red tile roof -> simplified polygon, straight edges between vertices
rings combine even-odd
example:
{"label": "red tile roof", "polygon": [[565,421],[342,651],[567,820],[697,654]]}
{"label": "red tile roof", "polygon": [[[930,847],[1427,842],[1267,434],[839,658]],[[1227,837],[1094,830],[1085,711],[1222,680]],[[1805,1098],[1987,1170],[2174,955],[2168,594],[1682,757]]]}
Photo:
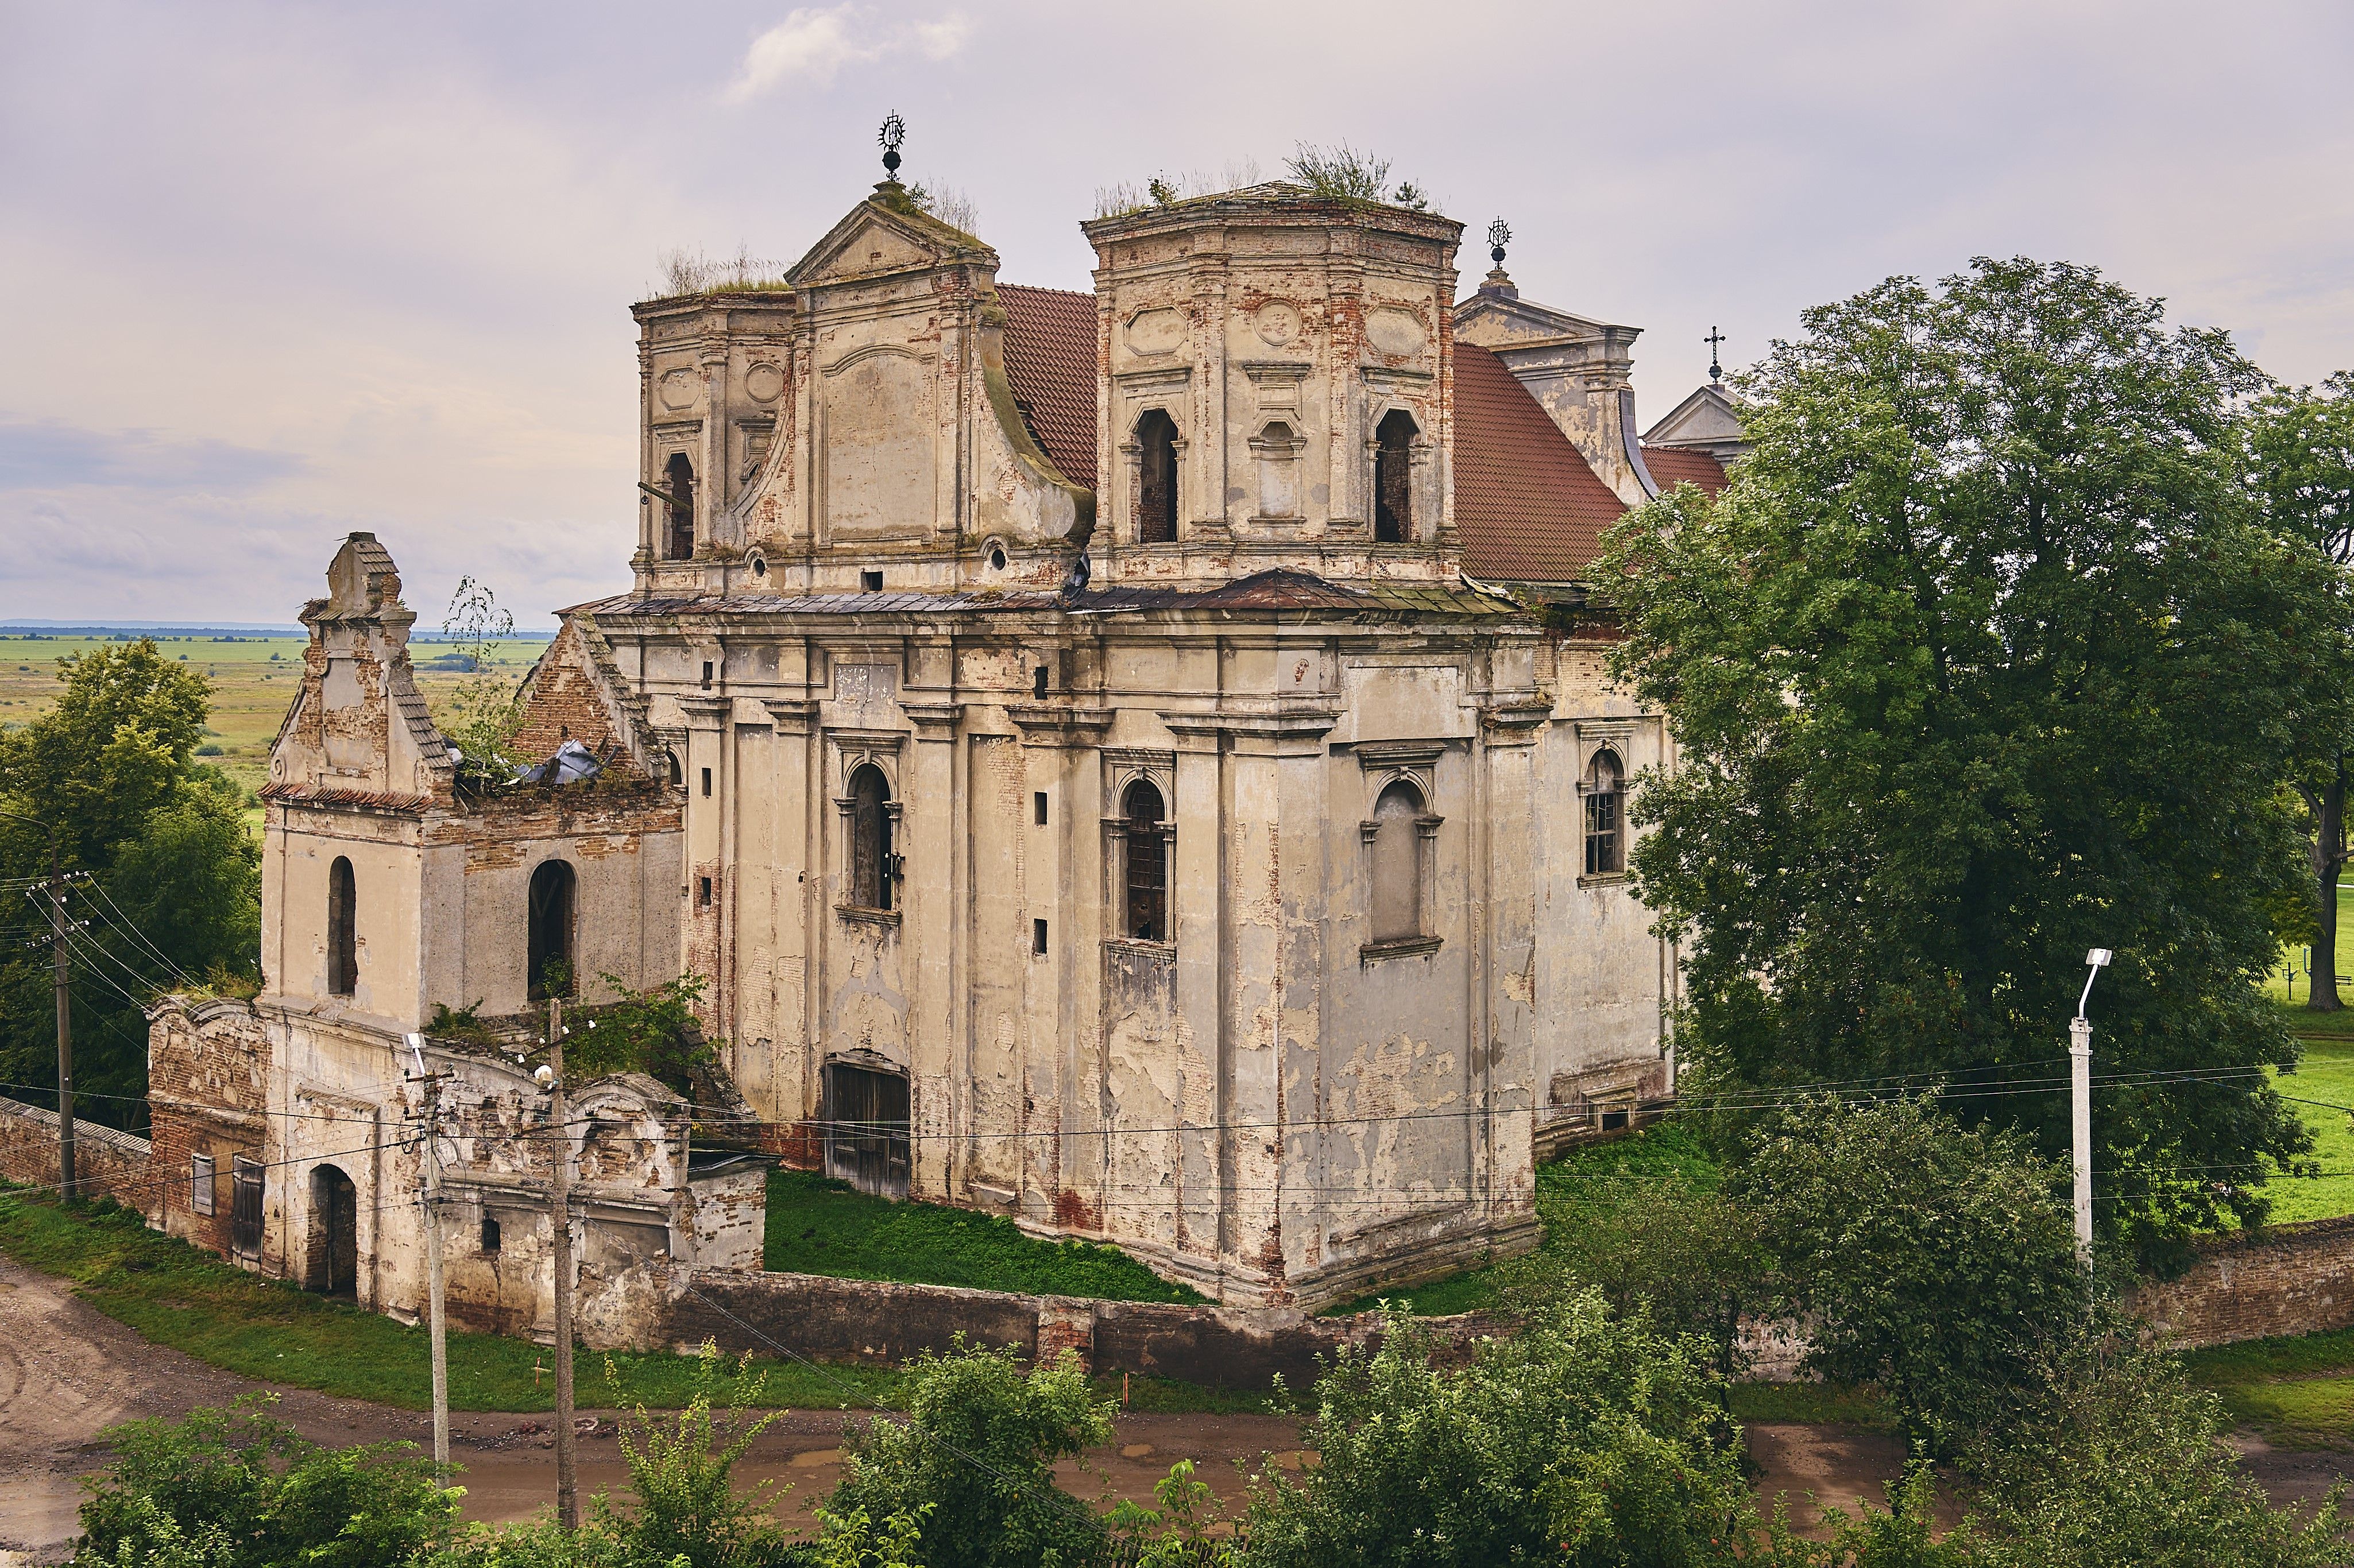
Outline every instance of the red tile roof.
{"label": "red tile roof", "polygon": [[1003,356],[1008,379],[1034,439],[1065,477],[1091,490],[1097,486],[1097,306],[1094,294],[1001,283],[996,291],[1008,318],[1003,336]]}
{"label": "red tile roof", "polygon": [[1599,553],[1599,535],[1626,511],[1615,493],[1598,478],[1566,436],[1491,351],[1458,341],[1455,346],[1455,515],[1468,574],[1498,581],[1568,582],[1580,580]]}
{"label": "red tile roof", "polygon": [[1712,496],[1723,488],[1727,479],[1723,469],[1713,457],[1703,451],[1646,446],[1642,450],[1645,464],[1663,493],[1672,489],[1681,482],[1691,482]]}

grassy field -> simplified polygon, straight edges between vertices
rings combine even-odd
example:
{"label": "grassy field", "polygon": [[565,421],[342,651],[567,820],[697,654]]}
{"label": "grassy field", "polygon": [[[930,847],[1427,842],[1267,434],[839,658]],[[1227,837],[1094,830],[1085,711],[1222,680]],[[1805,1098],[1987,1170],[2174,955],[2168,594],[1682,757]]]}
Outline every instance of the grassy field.
{"label": "grassy field", "polygon": [[2252,1429],[2278,1447],[2354,1449],[2354,1329],[2289,1339],[2257,1341],[2186,1353],[2184,1362],[2195,1380],[2218,1396],[2235,1424]]}
{"label": "grassy field", "polygon": [[1072,1239],[1054,1243],[1025,1234],[1007,1217],[921,1202],[894,1202],[854,1191],[848,1184],[808,1172],[775,1170],[769,1181],[764,1265],[769,1270],[1037,1294],[1142,1301],[1202,1302],[1204,1298],[1184,1287],[1169,1283],[1117,1248]]}
{"label": "grassy field", "polygon": [[[159,638],[158,646],[167,657],[184,661],[205,674],[214,688],[206,759],[221,767],[245,789],[257,790],[266,779],[269,748],[300,683],[305,645],[302,639],[254,637],[230,639],[196,637]],[[103,644],[105,638],[0,637],[0,727],[21,726],[51,705],[59,691],[57,659]],[[458,672],[428,667],[450,652],[443,644],[419,642],[411,647],[419,686],[436,707],[461,678]],[[493,662],[499,674],[518,682],[547,645],[545,640],[504,642]]]}

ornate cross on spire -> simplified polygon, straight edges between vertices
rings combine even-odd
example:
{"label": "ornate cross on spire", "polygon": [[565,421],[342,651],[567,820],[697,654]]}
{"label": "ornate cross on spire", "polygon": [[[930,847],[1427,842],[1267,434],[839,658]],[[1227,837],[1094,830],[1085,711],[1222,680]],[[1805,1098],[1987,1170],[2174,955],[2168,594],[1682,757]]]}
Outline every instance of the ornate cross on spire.
{"label": "ornate cross on spire", "polygon": [[1500,216],[1490,224],[1488,234],[1492,263],[1500,270],[1505,258],[1505,247],[1511,238],[1511,231],[1503,219]]}
{"label": "ornate cross on spire", "polygon": [[1712,363],[1710,368],[1712,384],[1721,383],[1722,374],[1718,353],[1721,344],[1728,339],[1712,324],[1711,333],[1703,339],[1712,348]]}
{"label": "ornate cross on spire", "polygon": [[895,183],[901,160],[898,150],[905,141],[906,128],[901,117],[892,111],[882,124],[878,139],[884,150],[882,161],[886,172],[886,179]]}

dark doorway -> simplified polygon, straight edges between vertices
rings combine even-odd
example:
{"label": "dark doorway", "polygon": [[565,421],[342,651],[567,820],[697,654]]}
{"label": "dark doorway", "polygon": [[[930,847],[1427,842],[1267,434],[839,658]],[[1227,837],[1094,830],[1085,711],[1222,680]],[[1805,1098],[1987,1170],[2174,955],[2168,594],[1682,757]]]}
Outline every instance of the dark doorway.
{"label": "dark doorway", "polygon": [[695,551],[695,476],[692,462],[683,452],[670,458],[664,472],[664,489],[673,501],[667,509],[664,557],[673,560],[691,560]]}
{"label": "dark doorway", "polygon": [[529,1000],[535,1001],[574,995],[576,980],[572,955],[574,925],[575,874],[568,863],[554,860],[543,863],[533,874],[528,895],[527,969]]}
{"label": "dark doorway", "polygon": [[1177,482],[1176,429],[1168,413],[1155,408],[1147,412],[1138,423],[1137,435],[1140,449],[1138,539],[1140,544],[1174,542],[1178,504]]}
{"label": "dark doorway", "polygon": [[355,1184],[344,1171],[333,1165],[320,1165],[313,1171],[311,1187],[311,1225],[306,1270],[308,1288],[325,1295],[347,1298],[355,1297],[357,1274],[356,1225],[356,1193]]}
{"label": "dark doorway", "polygon": [[822,1083],[826,1174],[864,1191],[892,1198],[905,1198],[908,1188],[910,1166],[910,1087],[906,1075],[830,1062],[824,1068]]}
{"label": "dark doorway", "polygon": [[263,1219],[264,1166],[243,1154],[233,1157],[231,1193],[231,1245],[234,1252],[246,1256],[258,1256],[261,1248]]}

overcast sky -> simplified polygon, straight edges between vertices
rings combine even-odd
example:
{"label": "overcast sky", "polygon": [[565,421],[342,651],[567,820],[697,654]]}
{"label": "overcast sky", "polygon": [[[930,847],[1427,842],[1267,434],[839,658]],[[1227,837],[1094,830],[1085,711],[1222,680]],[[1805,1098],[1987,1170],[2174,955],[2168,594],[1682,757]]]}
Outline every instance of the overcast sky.
{"label": "overcast sky", "polygon": [[436,623],[459,573],[482,577],[525,618],[624,587],[634,535],[634,359],[629,314],[670,247],[793,260],[876,180],[875,124],[896,109],[909,123],[906,175],[965,191],[1010,281],[1084,290],[1092,256],[1077,230],[1099,186],[1255,159],[1272,175],[1298,141],[1347,141],[1385,157],[1468,225],[1465,290],[1485,268],[1477,236],[1500,213],[1516,232],[1508,266],[1528,298],[1639,328],[1635,378],[1646,423],[1704,378],[1712,324],[1737,364],[1794,328],[1797,312],[1896,273],[1944,275],[1980,252],[2087,261],[2196,323],[2223,326],[2274,376],[2306,382],[2354,364],[2354,5],[2276,3],[1638,4],[845,4],[265,5],[0,1],[0,617],[291,620],[345,531],[372,528],[395,551],[422,620]]}

